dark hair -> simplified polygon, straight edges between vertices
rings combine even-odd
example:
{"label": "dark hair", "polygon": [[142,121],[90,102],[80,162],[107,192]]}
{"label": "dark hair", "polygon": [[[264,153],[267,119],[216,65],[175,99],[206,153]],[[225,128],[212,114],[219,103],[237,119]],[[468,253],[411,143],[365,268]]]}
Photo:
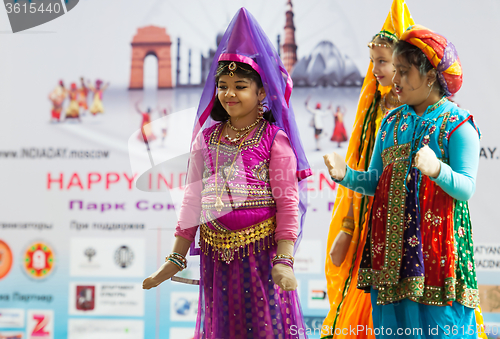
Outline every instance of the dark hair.
{"label": "dark hair", "polygon": [[[263,87],[263,84],[259,73],[247,64],[239,62],[235,62],[237,66],[236,70],[233,73],[243,78],[249,79],[257,84],[257,88],[259,89]],[[229,119],[229,115],[220,102],[217,95],[216,95],[213,107],[210,114],[211,118],[216,121],[225,121]],[[232,72],[228,66],[233,61],[219,61],[217,70],[215,76],[215,82],[217,86],[219,80],[222,75],[227,75]],[[270,122],[275,122],[274,118],[271,111],[265,111],[263,117]]]}
{"label": "dark hair", "polygon": [[[397,57],[402,57],[411,65],[415,66],[419,72],[422,77],[427,75],[428,71],[435,69],[430,62],[424,53],[416,46],[409,43],[405,41],[399,40],[395,45],[393,49],[393,55]],[[434,83],[437,87],[441,96],[443,96],[446,94],[440,82],[436,72],[436,80]]]}

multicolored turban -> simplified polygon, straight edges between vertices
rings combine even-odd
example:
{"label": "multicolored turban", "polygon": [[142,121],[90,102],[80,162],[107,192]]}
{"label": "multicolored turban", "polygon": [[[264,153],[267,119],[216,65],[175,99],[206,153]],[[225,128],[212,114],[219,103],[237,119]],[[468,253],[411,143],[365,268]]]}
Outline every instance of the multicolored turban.
{"label": "multicolored turban", "polygon": [[438,72],[438,78],[439,82],[445,91],[447,96],[454,94],[461,88],[463,75],[460,60],[454,45],[443,36],[430,30],[420,25],[412,25],[402,35],[399,39],[405,41],[421,49],[433,66]]}

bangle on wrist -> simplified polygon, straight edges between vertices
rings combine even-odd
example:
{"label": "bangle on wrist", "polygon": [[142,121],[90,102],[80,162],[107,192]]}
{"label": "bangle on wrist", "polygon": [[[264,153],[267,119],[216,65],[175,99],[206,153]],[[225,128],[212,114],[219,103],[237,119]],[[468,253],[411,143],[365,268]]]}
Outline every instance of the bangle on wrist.
{"label": "bangle on wrist", "polygon": [[347,234],[348,234],[352,236],[354,232],[355,226],[354,218],[349,216],[345,216],[342,221],[342,225],[340,230]]}
{"label": "bangle on wrist", "polygon": [[165,261],[168,261],[177,266],[179,269],[181,271],[187,268],[187,259],[181,254],[174,252],[173,253],[166,257]]}
{"label": "bangle on wrist", "polygon": [[278,264],[286,265],[287,266],[293,269],[293,264],[290,260],[286,259],[279,259],[273,262],[273,266],[277,265]]}
{"label": "bangle on wrist", "polygon": [[353,231],[341,228],[341,229],[340,231],[345,233],[351,236],[353,236]]}
{"label": "bangle on wrist", "polygon": [[293,256],[285,254],[278,254],[280,255],[276,255],[272,260],[272,262],[273,266],[277,264],[283,264],[293,268],[294,260]]}

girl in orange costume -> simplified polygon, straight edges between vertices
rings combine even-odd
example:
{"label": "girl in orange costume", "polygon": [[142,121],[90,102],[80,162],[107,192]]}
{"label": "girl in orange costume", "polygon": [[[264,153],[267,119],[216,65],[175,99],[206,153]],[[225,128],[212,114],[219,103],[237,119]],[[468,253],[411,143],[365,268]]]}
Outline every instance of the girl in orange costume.
{"label": "girl in orange costume", "polygon": [[107,83],[101,88],[101,86],[103,82],[102,81],[98,79],[95,86],[96,87],[90,86],[90,90],[94,93],[94,97],[93,102],[90,108],[90,111],[94,116],[99,113],[104,113],[104,108],[102,102],[102,95],[103,93],[109,85],[109,82]]}
{"label": "girl in orange costume", "polygon": [[65,119],[77,119],[80,121],[79,111],[78,96],[78,89],[76,83],[71,83],[71,87],[69,93],[69,97],[70,101],[69,105],[66,110],[66,115]]}

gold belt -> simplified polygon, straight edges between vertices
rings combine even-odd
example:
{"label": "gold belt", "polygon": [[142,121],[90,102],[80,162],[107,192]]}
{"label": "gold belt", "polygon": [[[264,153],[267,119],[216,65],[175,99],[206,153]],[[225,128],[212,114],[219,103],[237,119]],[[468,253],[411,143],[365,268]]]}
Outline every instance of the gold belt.
{"label": "gold belt", "polygon": [[[276,205],[275,201],[272,197],[270,198],[252,199],[248,199],[244,201],[238,201],[224,202],[223,210],[228,210],[243,209],[250,208],[271,207],[275,207]],[[203,210],[215,210],[215,203],[202,202],[202,206]]]}
{"label": "gold belt", "polygon": [[229,264],[234,258],[237,252],[238,258],[248,256],[250,244],[253,244],[253,252],[255,255],[255,247],[260,252],[261,248],[265,250],[267,242],[267,248],[274,244],[274,232],[276,228],[276,217],[274,216],[259,223],[240,230],[224,232],[225,233],[210,229],[207,224],[202,223],[200,227],[200,248],[205,255],[209,255],[211,251],[213,257],[217,256],[219,260],[224,261]]}

